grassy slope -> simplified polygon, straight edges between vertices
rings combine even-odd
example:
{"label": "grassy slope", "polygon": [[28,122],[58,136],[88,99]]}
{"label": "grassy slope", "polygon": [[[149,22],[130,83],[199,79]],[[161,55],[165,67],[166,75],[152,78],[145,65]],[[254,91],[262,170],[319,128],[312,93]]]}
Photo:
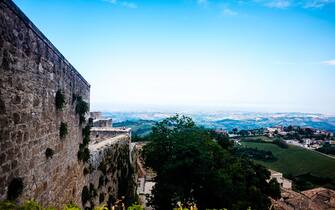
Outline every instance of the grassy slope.
{"label": "grassy slope", "polygon": [[132,128],[132,132],[134,135],[143,136],[148,135],[151,131],[152,126],[154,125],[155,121],[147,120],[140,120],[136,121],[126,121],[115,123],[113,123],[113,127],[128,127]]}
{"label": "grassy slope", "polygon": [[243,142],[242,144],[249,147],[272,151],[274,155],[279,159],[275,162],[271,162],[255,161],[271,169],[281,172],[285,174],[291,174],[295,176],[307,173],[309,172],[314,175],[322,177],[327,177],[335,179],[335,159],[332,159],[312,151],[309,151],[305,149],[290,145],[288,149],[283,149],[273,144],[263,143],[259,143]]}

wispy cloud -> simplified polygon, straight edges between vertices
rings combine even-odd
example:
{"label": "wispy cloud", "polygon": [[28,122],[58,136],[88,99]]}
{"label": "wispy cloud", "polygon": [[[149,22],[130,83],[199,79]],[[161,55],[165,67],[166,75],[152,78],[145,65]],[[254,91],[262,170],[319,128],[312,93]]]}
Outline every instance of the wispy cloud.
{"label": "wispy cloud", "polygon": [[331,5],[331,4],[335,4],[335,0],[253,0],[253,2],[258,3],[267,7],[272,8],[280,9],[284,9],[292,7],[298,7],[307,9],[310,8],[320,8]]}
{"label": "wispy cloud", "polygon": [[335,66],[335,59],[331,60],[323,61],[322,64],[333,66]]}
{"label": "wispy cloud", "polygon": [[104,1],[114,5],[119,5],[126,8],[134,9],[138,8],[137,4],[136,4],[132,2],[125,1],[113,0],[102,0]]}
{"label": "wispy cloud", "polygon": [[270,1],[266,3],[265,2],[265,6],[272,8],[285,9],[291,6],[291,2],[287,0],[272,0],[274,1]]}
{"label": "wispy cloud", "polygon": [[335,0],[310,0],[312,1],[307,1],[304,6],[306,8],[321,8],[325,6],[330,4],[334,4],[335,2]]}
{"label": "wispy cloud", "polygon": [[235,11],[228,8],[224,8],[222,11],[222,15],[225,16],[234,16],[238,15],[238,12]]}
{"label": "wispy cloud", "polygon": [[139,7],[134,3],[132,2],[123,1],[119,3],[121,4],[121,5],[128,8],[135,9]]}

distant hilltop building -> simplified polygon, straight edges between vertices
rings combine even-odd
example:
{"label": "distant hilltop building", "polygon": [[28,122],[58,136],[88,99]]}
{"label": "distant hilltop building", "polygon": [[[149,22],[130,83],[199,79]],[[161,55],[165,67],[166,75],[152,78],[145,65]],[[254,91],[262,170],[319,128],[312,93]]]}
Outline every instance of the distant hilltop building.
{"label": "distant hilltop building", "polygon": [[93,127],[111,127],[113,126],[112,122],[113,124],[112,118],[108,118],[102,117],[102,113],[100,112],[90,112],[90,116],[93,121],[92,124],[93,122]]}

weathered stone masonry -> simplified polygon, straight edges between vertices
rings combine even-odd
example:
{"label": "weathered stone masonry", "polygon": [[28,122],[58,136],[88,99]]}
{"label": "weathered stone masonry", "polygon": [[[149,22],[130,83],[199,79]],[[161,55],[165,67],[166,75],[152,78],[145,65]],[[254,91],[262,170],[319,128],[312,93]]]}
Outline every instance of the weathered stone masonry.
{"label": "weathered stone masonry", "polygon": [[[96,128],[92,129],[91,142],[88,146],[90,157],[87,163],[78,160],[77,154],[79,149],[79,145],[83,142],[82,126],[79,125],[79,117],[75,110],[77,96],[81,96],[83,100],[89,103],[90,85],[19,9],[11,0],[0,0],[0,120],[0,200],[6,199],[9,184],[16,178],[23,178],[23,193],[18,197],[18,201],[33,199],[45,206],[51,206],[62,208],[65,204],[73,202],[83,207],[87,206],[92,207],[100,203],[112,202],[121,195],[131,199],[136,191],[136,168],[132,161],[135,157],[130,145],[131,133],[130,129]],[[60,89],[65,97],[65,106],[60,110],[56,108],[56,94]],[[94,189],[96,195],[83,202],[82,196],[85,189]],[[60,124],[67,124],[67,134],[64,138],[60,137]],[[54,152],[53,156],[48,158],[45,151],[50,147]],[[110,121],[101,124],[112,125]]]}
{"label": "weathered stone masonry", "polygon": [[[75,113],[75,107],[72,103],[73,94],[82,96],[85,101],[89,102],[90,86],[87,82],[50,42],[16,6],[11,0],[0,0],[0,7],[0,132],[0,199],[6,198],[6,193],[9,182],[16,177],[22,177],[24,189],[20,200],[33,198],[45,205],[54,204],[60,205],[72,201],[80,203],[81,190],[86,178],[82,174],[84,165],[77,160],[78,145],[82,140],[82,132],[79,123],[79,117]],[[55,105],[55,94],[60,88],[64,93],[66,102],[63,110],[57,111]],[[59,128],[61,121],[68,124],[68,134],[62,141],[59,136]],[[48,147],[54,150],[53,158],[46,159],[45,152]]]}

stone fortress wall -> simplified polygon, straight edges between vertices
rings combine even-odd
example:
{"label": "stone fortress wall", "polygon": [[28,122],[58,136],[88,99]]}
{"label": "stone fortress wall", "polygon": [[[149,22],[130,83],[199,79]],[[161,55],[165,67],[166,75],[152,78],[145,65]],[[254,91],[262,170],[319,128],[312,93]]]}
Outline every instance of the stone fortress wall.
{"label": "stone fortress wall", "polygon": [[[11,0],[0,0],[0,7],[0,157],[0,200],[7,199],[8,189],[13,180],[22,180],[23,189],[17,201],[33,199],[45,206],[51,205],[61,208],[65,203],[73,202],[81,206],[88,206],[114,199],[124,192],[119,191],[128,183],[120,177],[130,177],[133,170],[129,158],[130,135],[124,134],[121,138],[116,135],[111,136],[119,139],[112,141],[107,136],[104,140],[110,141],[114,144],[90,145],[91,153],[90,160],[86,163],[79,161],[77,155],[80,145],[83,141],[82,128],[86,125],[79,125],[79,117],[75,110],[75,96],[81,96],[88,104],[90,100],[90,85]],[[62,110],[57,109],[55,103],[56,92],[62,90],[66,102]],[[85,187],[96,190],[95,197],[89,197],[89,201],[82,205],[82,197]],[[68,132],[64,138],[60,138],[60,129],[61,123],[66,123]],[[110,165],[107,171],[91,166],[92,160],[98,167],[102,163]],[[53,152],[53,157],[47,157],[46,152],[49,147]],[[97,159],[97,154],[106,154]]]}

